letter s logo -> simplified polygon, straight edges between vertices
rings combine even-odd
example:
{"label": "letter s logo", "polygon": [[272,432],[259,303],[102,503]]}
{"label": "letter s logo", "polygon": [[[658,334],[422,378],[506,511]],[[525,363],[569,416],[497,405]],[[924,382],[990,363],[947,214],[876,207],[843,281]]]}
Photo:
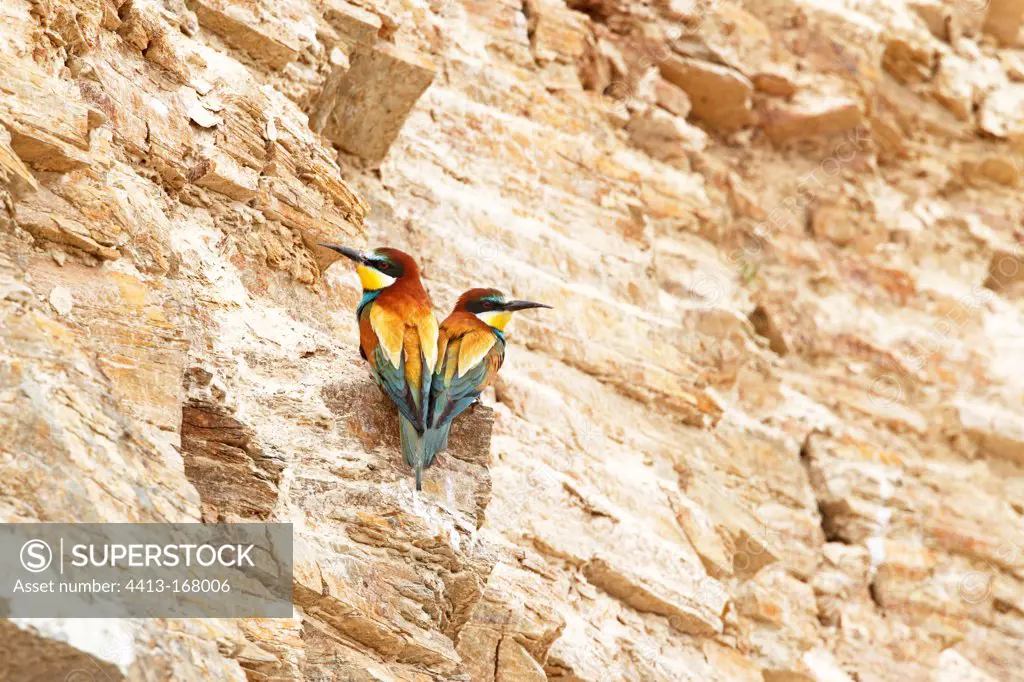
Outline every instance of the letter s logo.
{"label": "letter s logo", "polygon": [[33,573],[38,573],[47,569],[52,562],[52,550],[46,542],[37,539],[33,539],[25,543],[22,548],[20,554],[21,563],[25,569]]}

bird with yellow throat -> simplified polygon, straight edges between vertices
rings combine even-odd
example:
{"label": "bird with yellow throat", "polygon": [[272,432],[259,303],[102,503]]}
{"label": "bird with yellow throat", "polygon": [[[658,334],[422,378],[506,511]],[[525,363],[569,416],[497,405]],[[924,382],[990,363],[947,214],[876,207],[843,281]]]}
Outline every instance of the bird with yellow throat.
{"label": "bird with yellow throat", "polygon": [[360,354],[369,364],[378,383],[398,408],[402,451],[406,462],[415,472],[416,490],[422,490],[422,474],[428,463],[425,456],[424,439],[432,380],[437,358],[439,328],[427,293],[422,284],[418,264],[407,254],[394,248],[379,248],[366,252],[332,244],[320,244],[340,253],[355,262],[363,293],[356,312],[360,335]]}
{"label": "bird with yellow throat", "polygon": [[432,381],[426,432],[424,436],[424,467],[431,466],[437,453],[447,448],[449,431],[453,420],[468,408],[494,380],[504,361],[506,344],[505,330],[514,312],[535,308],[551,308],[545,304],[522,300],[510,300],[501,292],[495,289],[476,288],[462,293],[451,314],[441,323],[438,344],[437,363]]}

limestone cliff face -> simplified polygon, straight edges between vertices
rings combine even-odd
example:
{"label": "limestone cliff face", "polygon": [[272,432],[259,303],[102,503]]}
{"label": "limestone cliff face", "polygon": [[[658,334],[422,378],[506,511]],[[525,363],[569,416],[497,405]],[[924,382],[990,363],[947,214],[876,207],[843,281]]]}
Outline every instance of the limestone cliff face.
{"label": "limestone cliff face", "polygon": [[[1024,2],[961,0],[524,0],[4,0],[0,24],[0,516],[3,521],[285,520],[296,524],[295,618],[283,621],[0,622],[0,680],[485,681],[943,682],[1024,680],[1024,207],[1020,194],[1024,155]],[[394,418],[361,366],[352,311],[359,297],[354,274],[315,242],[401,246],[419,258],[440,315],[466,287],[486,284],[558,307],[519,315],[497,390],[464,418],[418,499],[397,451]]]}

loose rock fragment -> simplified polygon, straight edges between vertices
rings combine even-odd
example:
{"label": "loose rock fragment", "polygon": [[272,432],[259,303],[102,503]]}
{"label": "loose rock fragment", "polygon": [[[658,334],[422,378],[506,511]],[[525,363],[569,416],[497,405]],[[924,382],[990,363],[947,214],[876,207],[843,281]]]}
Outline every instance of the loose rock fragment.
{"label": "loose rock fragment", "polygon": [[950,11],[938,0],[912,0],[908,5],[924,22],[933,36],[941,40],[949,40],[949,24],[952,16]]}
{"label": "loose rock fragment", "polygon": [[752,81],[757,90],[773,96],[784,97],[792,97],[797,91],[797,87],[793,80],[781,73],[773,72],[763,72],[754,75]]}
{"label": "loose rock fragment", "polygon": [[281,19],[268,20],[256,14],[257,6],[253,3],[244,3],[233,0],[195,0],[193,7],[200,24],[222,37],[231,45],[266,63],[273,68],[280,69],[297,58],[302,46],[298,36],[290,26],[292,22]]}
{"label": "loose rock fragment", "polygon": [[188,107],[187,113],[191,121],[203,128],[212,128],[224,122],[221,118],[206,108],[197,101],[193,101]]}
{"label": "loose rock fragment", "polygon": [[257,172],[249,168],[240,165],[231,158],[215,150],[210,150],[209,155],[190,171],[189,180],[199,186],[213,190],[238,201],[247,201],[255,197],[258,191],[259,176]]}
{"label": "loose rock fragment", "polygon": [[38,190],[38,184],[31,172],[10,146],[11,137],[7,129],[0,125],[0,184],[5,184],[15,196],[28,192],[32,192]]}
{"label": "loose rock fragment", "polygon": [[745,76],[728,67],[696,59],[674,55],[660,63],[661,74],[668,81],[684,90],[690,98],[693,115],[717,130],[729,132],[754,123],[751,98],[754,86]]}
{"label": "loose rock fragment", "polygon": [[788,345],[774,318],[764,306],[758,305],[751,313],[749,318],[757,333],[769,341],[771,350],[781,356],[786,355],[789,351]]}
{"label": "loose rock fragment", "polygon": [[772,107],[767,113],[761,124],[769,138],[778,143],[829,136],[853,130],[863,123],[863,113],[860,103],[852,98],[841,96],[818,96],[801,94],[797,96],[792,105]]}
{"label": "loose rock fragment", "polygon": [[335,104],[325,119],[322,133],[344,150],[374,162],[383,159],[415,104],[434,78],[435,67],[426,57],[406,52],[390,44],[378,44],[371,50],[357,52],[352,59],[351,65],[338,87],[337,93],[328,100]]}
{"label": "loose rock fragment", "polygon": [[654,85],[655,96],[658,105],[671,113],[684,118],[688,117],[692,109],[692,105],[685,91],[677,86],[662,79],[658,79]]}
{"label": "loose rock fragment", "polygon": [[981,130],[995,137],[1006,138],[1024,133],[1024,84],[1011,84],[989,94],[982,105],[979,120],[979,126]]}
{"label": "loose rock fragment", "polygon": [[943,56],[941,60],[933,82],[935,97],[960,120],[969,121],[973,115],[975,89],[973,79],[977,76],[973,71],[973,64],[966,60],[953,54]]}
{"label": "loose rock fragment", "polygon": [[59,315],[64,316],[68,315],[71,311],[74,303],[72,293],[68,288],[60,286],[56,286],[51,291],[49,295],[48,300],[51,306]]}
{"label": "loose rock fragment", "polygon": [[1014,250],[1001,250],[995,253],[992,257],[985,283],[986,287],[997,292],[1002,292],[1021,282],[1024,282],[1024,259],[1023,255],[1024,245]]}
{"label": "loose rock fragment", "polygon": [[327,21],[338,33],[341,40],[343,51],[349,55],[357,46],[370,44],[376,40],[382,27],[382,22],[379,16],[349,3],[344,0],[329,0],[325,5],[324,17]]}
{"label": "loose rock fragment", "polygon": [[980,182],[988,181],[1009,187],[1017,187],[1020,181],[1020,172],[1016,161],[1008,155],[992,155],[976,160],[968,160],[963,163],[963,170],[967,181],[976,185]]}

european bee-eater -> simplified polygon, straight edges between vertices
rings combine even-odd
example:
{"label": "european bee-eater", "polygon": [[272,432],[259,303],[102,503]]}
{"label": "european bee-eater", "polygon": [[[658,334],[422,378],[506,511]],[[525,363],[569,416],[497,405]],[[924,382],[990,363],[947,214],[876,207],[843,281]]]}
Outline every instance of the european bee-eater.
{"label": "european bee-eater", "polygon": [[452,421],[472,404],[493,381],[504,360],[506,343],[505,330],[515,311],[536,308],[551,308],[544,304],[520,300],[507,300],[504,294],[498,290],[477,288],[464,292],[458,300],[453,311],[441,324],[438,343],[438,360],[431,386],[430,407],[424,441],[424,465],[429,467],[437,453],[447,448],[448,436]]}
{"label": "european bee-eater", "polygon": [[367,360],[378,383],[398,408],[402,449],[405,460],[415,470],[416,490],[421,490],[423,469],[429,464],[424,457],[424,440],[432,377],[436,364],[439,330],[429,297],[422,284],[418,266],[408,254],[392,248],[379,248],[367,253],[336,245],[320,244],[338,252],[356,262],[363,293],[356,313],[360,332],[360,354]]}

